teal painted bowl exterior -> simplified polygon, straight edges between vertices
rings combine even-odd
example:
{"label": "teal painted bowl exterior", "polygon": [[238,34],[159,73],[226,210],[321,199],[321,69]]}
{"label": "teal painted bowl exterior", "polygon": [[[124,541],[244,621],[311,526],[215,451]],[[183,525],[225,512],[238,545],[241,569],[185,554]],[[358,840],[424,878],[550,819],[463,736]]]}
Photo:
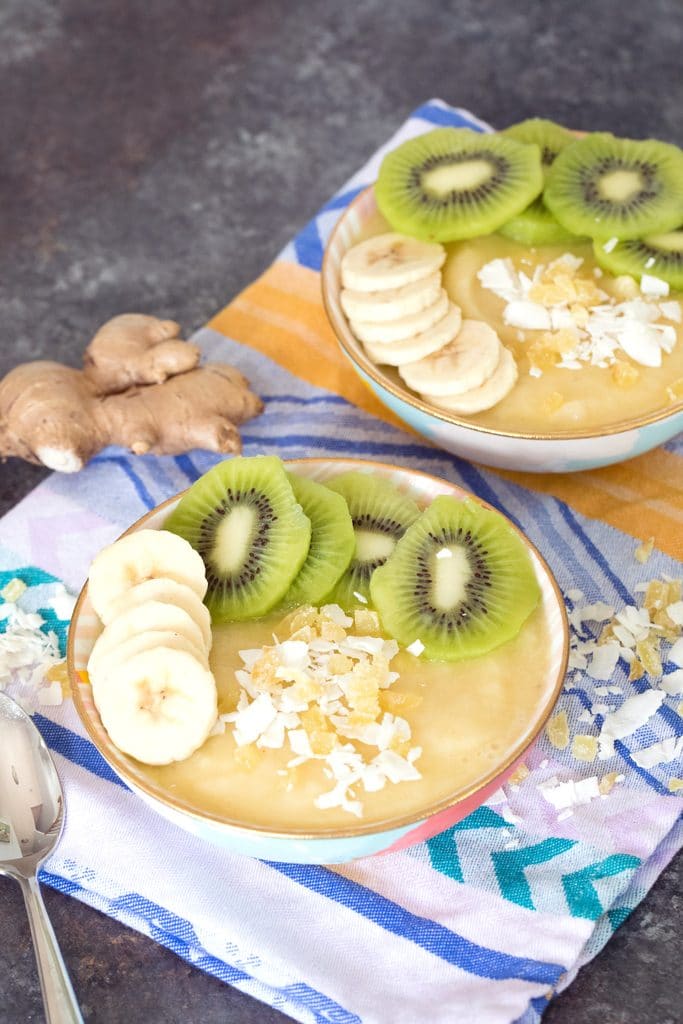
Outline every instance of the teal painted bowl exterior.
{"label": "teal painted bowl exterior", "polygon": [[[350,817],[348,827],[307,832],[298,828],[284,832],[204,813],[152,781],[138,762],[116,750],[102,724],[93,701],[86,670],[89,654],[102,627],[90,603],[86,583],[76,603],[68,640],[67,661],[74,705],[87,734],[105,760],[133,792],[153,810],[186,831],[231,852],[267,860],[295,863],[342,863],[412,845],[430,838],[472,812],[499,788],[523,758],[552,712],[564,680],[569,648],[568,627],[563,598],[545,561],[529,541],[521,535],[529,551],[549,619],[549,632],[552,637],[546,692],[537,714],[520,733],[518,744],[487,775],[403,820],[366,823]],[[457,498],[474,497],[450,482],[416,471],[355,459],[305,459],[287,462],[288,469],[321,481],[350,470],[381,476],[424,506],[439,494],[450,494]],[[134,524],[127,533],[143,528],[159,530],[179,499],[179,495],[162,504]]]}
{"label": "teal painted bowl exterior", "polygon": [[342,215],[328,242],[322,267],[322,293],[327,314],[342,351],[357,374],[384,405],[411,428],[439,447],[468,460],[503,469],[543,473],[573,472],[593,469],[634,458],[670,440],[683,430],[683,402],[669,411],[665,410],[631,423],[626,422],[593,434],[586,432],[531,435],[512,431],[505,433],[497,432],[429,405],[387,374],[370,360],[359,341],[354,337],[340,304],[341,279],[340,270],[341,260],[348,249],[368,235],[371,226],[377,223],[378,213],[373,189],[369,188],[358,196]]}

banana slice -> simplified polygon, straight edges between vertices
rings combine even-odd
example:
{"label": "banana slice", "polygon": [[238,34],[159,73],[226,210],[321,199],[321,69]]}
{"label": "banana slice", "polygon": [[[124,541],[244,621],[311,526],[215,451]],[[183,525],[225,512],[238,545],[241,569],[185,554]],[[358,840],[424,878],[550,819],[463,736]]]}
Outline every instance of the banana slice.
{"label": "banana slice", "polygon": [[491,408],[507,395],[517,381],[518,373],[516,362],[510,350],[503,347],[501,356],[498,366],[492,375],[484,384],[461,395],[436,397],[430,396],[425,396],[430,403],[438,407],[457,414],[467,415],[476,413]]}
{"label": "banana slice", "polygon": [[455,339],[439,351],[421,360],[400,366],[398,372],[407,385],[424,396],[455,396],[479,387],[492,375],[498,364],[502,350],[498,336],[494,330],[482,321],[465,319]]}
{"label": "banana slice", "polygon": [[189,586],[201,600],[206,593],[207,585],[205,567],[200,555],[182,538],[168,531],[144,529],[127,535],[101,551],[91,565],[88,583],[88,592],[94,609],[103,622],[110,622],[112,605],[124,594],[139,583],[152,578],[167,577]]}
{"label": "banana slice", "polygon": [[449,300],[445,289],[441,288],[437,300],[430,306],[420,311],[397,320],[378,323],[369,323],[352,320],[350,324],[355,335],[364,343],[373,343],[388,344],[414,336],[427,330],[445,316],[449,307]]}
{"label": "banana slice", "polygon": [[441,288],[441,274],[437,271],[429,276],[398,288],[393,288],[375,292],[366,292],[350,289],[343,289],[340,294],[341,305],[347,317],[351,320],[374,323],[397,320],[405,316],[417,313],[431,305],[438,299]]}
{"label": "banana slice", "polygon": [[147,631],[130,637],[109,651],[106,658],[98,658],[89,671],[89,677],[93,690],[106,684],[120,664],[140,653],[158,647],[184,651],[192,655],[204,668],[210,668],[206,651],[199,648],[184,634],[171,631]]}
{"label": "banana slice", "polygon": [[440,269],[446,258],[445,249],[440,244],[422,241],[397,233],[387,233],[367,239],[348,250],[341,261],[342,284],[346,288],[364,292],[371,292],[399,288],[426,277]]}
{"label": "banana slice", "polygon": [[217,718],[217,691],[214,677],[197,659],[185,651],[155,646],[120,663],[108,678],[106,685],[93,686],[93,698],[104,726],[113,742],[120,750],[146,764],[162,765],[186,759],[206,740]]}
{"label": "banana slice", "polygon": [[449,344],[457,335],[461,325],[462,317],[460,308],[451,303],[445,316],[430,328],[420,334],[389,344],[365,344],[365,349],[372,360],[379,364],[399,366],[422,359]]}
{"label": "banana slice", "polygon": [[145,604],[131,608],[117,617],[106,626],[94,644],[88,661],[87,669],[90,677],[100,674],[100,668],[116,648],[132,637],[147,633],[162,632],[173,632],[182,635],[199,652],[205,652],[204,657],[208,666],[208,653],[200,627],[187,611],[177,606],[159,601],[149,601]]}
{"label": "banana slice", "polygon": [[117,618],[130,608],[137,607],[150,601],[157,601],[178,606],[187,612],[200,627],[203,639],[203,651],[210,651],[212,642],[211,619],[208,609],[193,590],[186,585],[169,578],[160,577],[139,583],[113,602],[109,608],[108,623]]}

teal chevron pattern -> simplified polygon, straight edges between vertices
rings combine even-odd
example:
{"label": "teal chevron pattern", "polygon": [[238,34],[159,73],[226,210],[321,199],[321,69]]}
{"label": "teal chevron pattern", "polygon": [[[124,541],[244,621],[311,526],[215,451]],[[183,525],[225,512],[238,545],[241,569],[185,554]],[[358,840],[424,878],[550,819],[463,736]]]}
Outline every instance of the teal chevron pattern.
{"label": "teal chevron pattern", "polygon": [[508,826],[504,819],[490,808],[483,806],[450,828],[427,841],[426,845],[428,850],[431,863],[436,870],[458,882],[464,881],[455,838],[456,833],[469,830],[496,828],[506,829]]}
{"label": "teal chevron pattern", "polygon": [[563,876],[562,882],[568,906],[573,916],[596,920],[603,912],[603,907],[593,882],[602,879],[612,877],[630,869],[638,867],[640,860],[634,856],[622,854],[614,854],[581,870]]}
{"label": "teal chevron pattern", "polygon": [[576,845],[575,841],[561,838],[551,838],[530,846],[515,850],[494,852],[491,856],[501,893],[506,899],[531,909],[536,909],[530,886],[524,871],[528,867],[544,863],[569,850]]}

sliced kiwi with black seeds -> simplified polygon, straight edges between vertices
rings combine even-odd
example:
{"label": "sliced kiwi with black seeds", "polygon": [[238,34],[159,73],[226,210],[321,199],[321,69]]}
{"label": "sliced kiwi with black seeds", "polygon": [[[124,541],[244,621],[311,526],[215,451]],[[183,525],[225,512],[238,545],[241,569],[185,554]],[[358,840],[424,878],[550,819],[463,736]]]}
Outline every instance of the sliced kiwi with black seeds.
{"label": "sliced kiwi with black seeds", "polygon": [[569,231],[605,241],[614,238],[621,240],[668,232],[677,228],[683,218],[683,152],[676,146],[655,140],[635,140],[618,138],[609,133],[593,133],[566,146],[558,155],[550,169],[543,195],[544,202],[557,219]]}
{"label": "sliced kiwi with black seeds", "polygon": [[607,251],[601,242],[594,242],[594,253],[596,261],[602,268],[615,275],[630,275],[639,279],[644,273],[665,281],[675,290],[683,291],[683,225],[674,231],[620,242]]}
{"label": "sliced kiwi with black seeds", "polygon": [[354,551],[349,565],[326,599],[328,603],[336,603],[346,610],[361,606],[365,603],[357,595],[368,600],[370,580],[374,571],[385,562],[406,530],[420,516],[420,510],[413,500],[399,492],[391,483],[377,476],[351,471],[327,481],[327,485],[345,499],[352,520],[354,532]]}
{"label": "sliced kiwi with black seeds", "polygon": [[394,230],[423,239],[445,242],[491,233],[523,209],[542,191],[543,185],[539,147],[499,135],[479,133],[465,128],[439,128],[404,143],[385,155],[374,191],[379,208]]}
{"label": "sliced kiwi with black seeds", "polygon": [[355,537],[352,519],[345,500],[342,496],[316,481],[288,472],[288,478],[296,499],[311,523],[311,537],[309,549],[302,567],[284,596],[283,607],[294,607],[306,604],[319,605],[325,596],[338,581],[350,563],[355,547]]}
{"label": "sliced kiwi with black seeds", "polygon": [[390,558],[372,576],[370,592],[384,629],[406,647],[418,639],[424,646],[424,656],[430,660],[453,661],[482,655],[515,637],[540,600],[540,590],[530,557],[521,538],[500,514],[468,500],[458,500],[450,496],[438,496],[399,541]]}
{"label": "sliced kiwi with black seeds", "polygon": [[[577,237],[562,226],[546,206],[540,195],[528,207],[505,224],[499,230],[500,234],[523,245],[531,246],[561,244],[576,242]],[[539,118],[532,118],[512,125],[502,131],[501,134],[525,143],[537,145],[540,150],[544,182],[556,157],[563,148],[575,141],[575,136],[563,127],[550,120]]]}
{"label": "sliced kiwi with black seeds", "polygon": [[311,524],[295,497],[282,462],[274,456],[238,457],[217,464],[190,487],[164,524],[164,528],[184,537],[201,555],[206,565],[208,588],[205,600],[214,622],[243,620],[261,617],[280,601],[303,565],[310,545]]}

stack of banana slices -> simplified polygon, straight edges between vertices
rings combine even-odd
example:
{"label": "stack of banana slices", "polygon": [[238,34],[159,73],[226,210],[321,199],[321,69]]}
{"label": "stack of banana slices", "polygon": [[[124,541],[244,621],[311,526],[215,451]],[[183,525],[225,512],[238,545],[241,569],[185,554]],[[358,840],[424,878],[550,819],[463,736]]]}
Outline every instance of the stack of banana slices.
{"label": "stack of banana slices", "polygon": [[87,666],[94,702],[111,740],[121,751],[147,764],[161,765],[187,758],[206,740],[217,719],[217,695],[215,679],[208,666],[212,639],[210,614],[202,601],[208,587],[203,559],[184,539],[167,531],[146,529],[129,534],[101,551],[92,563],[88,583],[89,600],[105,627],[94,644]]}
{"label": "stack of banana slices", "polygon": [[353,331],[375,363],[394,366],[405,383],[428,402],[453,413],[467,415],[489,409],[507,395],[517,380],[517,367],[511,352],[503,347],[495,331],[483,321],[462,319],[460,308],[452,303],[443,287],[441,269],[447,256],[443,246],[396,233],[387,233],[367,239],[347,251],[341,263],[342,289],[339,299]]}

